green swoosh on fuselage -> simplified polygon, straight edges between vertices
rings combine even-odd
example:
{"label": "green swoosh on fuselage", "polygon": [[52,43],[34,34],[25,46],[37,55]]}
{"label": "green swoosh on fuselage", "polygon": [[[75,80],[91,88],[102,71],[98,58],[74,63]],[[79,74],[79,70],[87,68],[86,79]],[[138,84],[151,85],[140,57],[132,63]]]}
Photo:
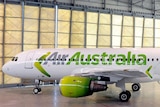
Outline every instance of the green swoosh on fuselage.
{"label": "green swoosh on fuselage", "polygon": [[41,64],[44,59],[45,61],[46,57],[52,52],[49,52],[45,54],[38,59],[38,62],[35,62],[34,65],[39,71],[48,77],[50,77],[52,76],[48,73],[47,72],[42,66]]}
{"label": "green swoosh on fuselage", "polygon": [[146,71],[147,76],[148,76],[152,79],[153,78],[151,74],[150,73],[151,68],[152,70],[152,66],[150,66]]}

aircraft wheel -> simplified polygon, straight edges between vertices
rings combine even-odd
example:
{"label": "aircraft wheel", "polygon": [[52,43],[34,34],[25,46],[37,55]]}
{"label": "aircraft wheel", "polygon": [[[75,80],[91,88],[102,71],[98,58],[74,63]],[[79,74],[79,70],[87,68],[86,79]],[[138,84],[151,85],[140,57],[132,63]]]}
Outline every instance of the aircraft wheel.
{"label": "aircraft wheel", "polygon": [[132,86],[132,90],[135,91],[139,91],[141,86],[140,85],[139,83],[134,83]]}
{"label": "aircraft wheel", "polygon": [[130,100],[131,94],[129,91],[124,91],[119,94],[119,98],[121,102],[128,102],[129,98]]}
{"label": "aircraft wheel", "polygon": [[126,90],[126,92],[129,96],[130,99],[131,95],[130,91]]}
{"label": "aircraft wheel", "polygon": [[39,88],[34,88],[33,91],[34,94],[38,94],[39,92]]}
{"label": "aircraft wheel", "polygon": [[41,92],[42,91],[41,88],[38,88],[38,92]]}

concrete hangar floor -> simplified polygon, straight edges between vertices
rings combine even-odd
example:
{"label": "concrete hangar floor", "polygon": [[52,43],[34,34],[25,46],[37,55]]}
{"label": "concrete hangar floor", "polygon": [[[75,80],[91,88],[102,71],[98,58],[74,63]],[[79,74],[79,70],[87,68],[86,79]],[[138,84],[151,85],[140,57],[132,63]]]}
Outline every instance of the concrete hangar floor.
{"label": "concrete hangar floor", "polygon": [[[141,90],[138,92],[133,92],[131,91],[132,95],[130,100],[128,101],[130,102],[121,102],[118,100],[118,96],[120,92],[120,89],[117,88],[113,85],[109,85],[109,87],[107,91],[106,91],[95,93],[91,96],[84,97],[80,98],[67,98],[60,95],[59,91],[59,87],[58,85],[54,86],[42,86],[42,90],[43,92],[38,95],[35,95],[32,93],[33,87],[29,87],[9,88],[1,88],[0,91],[0,107],[144,107],[142,106],[149,107],[159,107],[160,103],[160,86],[157,82],[153,82],[151,83],[145,83],[141,84]],[[127,84],[126,86],[128,90],[132,90],[131,89],[131,84]]]}

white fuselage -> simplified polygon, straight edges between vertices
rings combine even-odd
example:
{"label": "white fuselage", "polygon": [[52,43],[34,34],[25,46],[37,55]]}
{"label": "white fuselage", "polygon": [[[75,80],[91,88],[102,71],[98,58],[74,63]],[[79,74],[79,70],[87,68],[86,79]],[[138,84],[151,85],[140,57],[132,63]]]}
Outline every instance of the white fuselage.
{"label": "white fuselage", "polygon": [[69,75],[76,72],[83,72],[81,71],[84,67],[84,69],[89,68],[94,68],[98,69],[104,68],[110,70],[117,70],[117,71],[122,69],[125,70],[135,69],[141,71],[141,72],[145,72],[149,66],[153,66],[150,72],[154,78],[150,79],[147,75],[144,79],[140,78],[137,78],[137,80],[133,79],[135,80],[130,79],[128,80],[129,82],[138,81],[143,82],[147,81],[160,80],[159,72],[160,68],[160,49],[153,48],[137,49],[116,49],[107,48],[103,49],[104,48],[101,49],[38,49],[24,52],[20,53],[13,58],[13,61],[10,61],[5,64],[2,69],[5,73],[16,77],[30,79],[51,80],[58,80],[64,76]]}

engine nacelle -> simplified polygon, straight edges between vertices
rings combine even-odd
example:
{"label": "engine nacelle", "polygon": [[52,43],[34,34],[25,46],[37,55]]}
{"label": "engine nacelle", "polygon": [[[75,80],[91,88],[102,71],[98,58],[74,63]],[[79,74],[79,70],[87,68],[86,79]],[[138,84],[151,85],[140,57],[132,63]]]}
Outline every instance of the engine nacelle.
{"label": "engine nacelle", "polygon": [[65,76],[67,77],[63,77],[60,82],[60,91],[63,96],[70,97],[81,97],[91,95],[93,94],[93,92],[103,91],[107,89],[107,85],[103,84],[99,84],[95,81],[94,81],[90,78],[86,77],[72,76]]}

